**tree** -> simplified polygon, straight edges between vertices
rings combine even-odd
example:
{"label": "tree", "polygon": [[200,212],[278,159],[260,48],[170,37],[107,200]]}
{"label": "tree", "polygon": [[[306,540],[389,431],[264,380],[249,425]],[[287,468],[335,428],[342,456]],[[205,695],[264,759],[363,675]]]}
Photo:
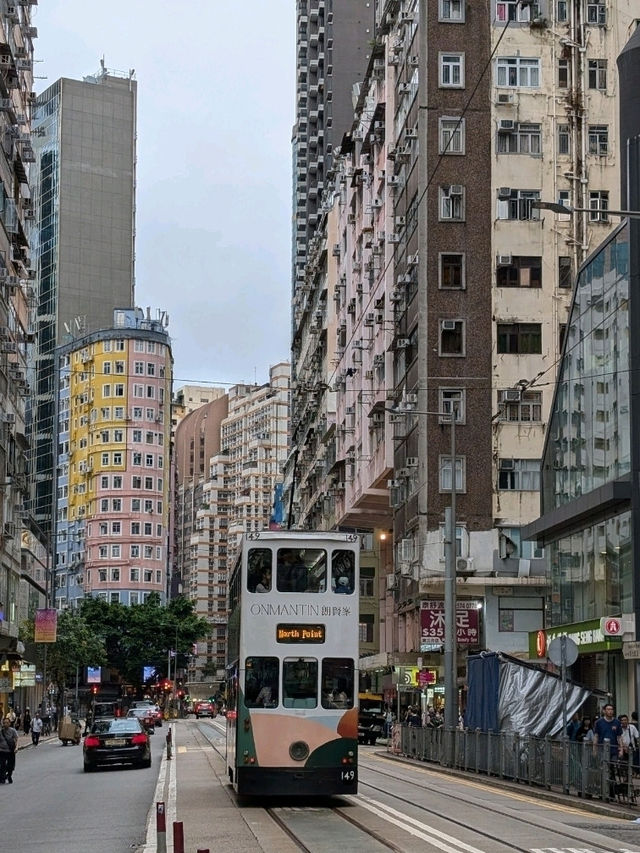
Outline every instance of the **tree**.
{"label": "tree", "polygon": [[85,600],[81,606],[81,611],[94,632],[103,638],[109,665],[118,671],[123,679],[129,683],[140,684],[144,666],[154,667],[158,673],[166,671],[169,651],[174,650],[182,658],[189,654],[194,643],[208,636],[210,629],[208,621],[194,615],[194,603],[183,597],[173,599],[164,607],[157,594],[151,594],[144,603],[127,607],[120,604],[112,604],[93,598]]}

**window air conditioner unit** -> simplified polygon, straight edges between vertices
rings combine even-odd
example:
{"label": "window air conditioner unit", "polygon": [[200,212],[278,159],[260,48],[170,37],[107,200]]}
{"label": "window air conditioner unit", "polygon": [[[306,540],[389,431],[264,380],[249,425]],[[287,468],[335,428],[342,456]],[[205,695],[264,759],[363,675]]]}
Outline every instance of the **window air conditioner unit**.
{"label": "window air conditioner unit", "polygon": [[384,314],[380,313],[375,315],[375,323],[378,324],[383,324],[384,322]]}
{"label": "window air conditioner unit", "polygon": [[515,129],[516,123],[514,120],[508,119],[501,119],[499,122],[499,130],[504,131],[510,131]]}
{"label": "window air conditioner unit", "polygon": [[373,313],[368,313],[365,318],[364,321],[364,325],[367,326],[372,326],[374,323],[375,318],[375,314]]}
{"label": "window air conditioner unit", "polygon": [[512,262],[512,254],[507,254],[503,255],[497,255],[497,266],[502,267],[506,266],[510,266]]}
{"label": "window air conditioner unit", "polygon": [[521,391],[518,389],[508,389],[501,392],[501,402],[512,403],[519,403],[521,399]]}
{"label": "window air conditioner unit", "polygon": [[515,459],[500,459],[500,470],[515,470]]}
{"label": "window air conditioner unit", "polygon": [[347,415],[351,415],[355,414],[355,407],[352,405],[350,405],[345,407],[345,412]]}
{"label": "window air conditioner unit", "polygon": [[374,379],[374,371],[372,370],[366,370],[364,374],[365,379],[370,380]]}
{"label": "window air conditioner unit", "polygon": [[405,395],[405,403],[412,405],[414,405],[418,403],[418,397],[417,393],[410,393]]}
{"label": "window air conditioner unit", "polygon": [[418,132],[417,127],[414,127],[405,129],[405,140],[410,141],[418,139]]}
{"label": "window air conditioner unit", "polygon": [[457,572],[464,573],[474,573],[473,558],[468,558],[460,557],[456,559],[456,568]]}
{"label": "window air conditioner unit", "polygon": [[513,93],[509,92],[499,92],[496,99],[496,104],[501,105],[509,105],[514,103],[514,97]]}
{"label": "window air conditioner unit", "polygon": [[347,220],[349,224],[355,224],[356,220],[356,215],[353,213],[349,213],[347,217]]}
{"label": "window air conditioner unit", "polygon": [[398,338],[396,341],[396,348],[399,349],[407,348],[410,344],[410,340],[407,338]]}
{"label": "window air conditioner unit", "polygon": [[15,424],[16,420],[16,418],[15,413],[8,412],[10,413],[4,413],[3,419],[4,423],[9,424]]}
{"label": "window air conditioner unit", "polygon": [[372,202],[372,208],[374,209],[378,209],[382,208],[383,204],[382,200],[378,198],[374,198]]}
{"label": "window air conditioner unit", "polygon": [[395,244],[399,243],[401,239],[401,235],[397,232],[393,232],[388,235],[388,242],[394,244]]}
{"label": "window air conditioner unit", "polygon": [[504,200],[508,200],[511,196],[511,187],[498,187],[498,198]]}
{"label": "window air conditioner unit", "polygon": [[378,366],[382,366],[385,362],[385,358],[384,354],[376,354],[373,359],[374,365]]}
{"label": "window air conditioner unit", "polygon": [[401,576],[406,577],[412,577],[412,573],[411,564],[407,562],[401,562],[400,565],[400,572]]}
{"label": "window air conditioner unit", "polygon": [[397,577],[393,574],[389,574],[386,579],[387,585],[387,591],[394,591],[397,587]]}
{"label": "window air conditioner unit", "polygon": [[410,66],[414,67],[418,67],[419,65],[419,55],[410,55],[408,61]]}
{"label": "window air conditioner unit", "polygon": [[449,196],[462,196],[463,192],[463,186],[455,184],[450,186],[449,191]]}
{"label": "window air conditioner unit", "polygon": [[399,185],[400,181],[399,177],[395,175],[390,175],[387,179],[387,184],[392,187],[396,187]]}
{"label": "window air conditioner unit", "polygon": [[394,222],[395,220],[395,226],[399,228],[400,228],[404,227],[406,223],[406,219],[405,216],[396,216]]}
{"label": "window air conditioner unit", "polygon": [[392,489],[396,489],[400,487],[402,483],[398,480],[394,479],[392,480],[388,480],[387,483],[387,488]]}
{"label": "window air conditioner unit", "polygon": [[407,259],[407,268],[409,269],[418,265],[418,253],[414,253],[414,254],[408,256]]}
{"label": "window air conditioner unit", "polygon": [[333,257],[339,257],[341,252],[340,248],[340,244],[334,244],[332,252]]}
{"label": "window air conditioner unit", "polygon": [[384,412],[378,412],[373,413],[371,417],[372,423],[377,425],[384,424],[384,418],[385,420]]}
{"label": "window air conditioner unit", "polygon": [[441,320],[441,327],[443,331],[455,331],[456,327],[456,320]]}

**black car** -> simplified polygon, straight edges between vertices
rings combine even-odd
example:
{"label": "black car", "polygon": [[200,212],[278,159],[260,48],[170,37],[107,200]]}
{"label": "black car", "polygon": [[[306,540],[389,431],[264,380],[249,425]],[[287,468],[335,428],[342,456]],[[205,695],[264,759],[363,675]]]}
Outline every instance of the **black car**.
{"label": "black car", "polygon": [[359,743],[368,743],[374,745],[378,738],[383,737],[384,729],[385,717],[381,695],[361,693],[359,697],[358,732],[358,739]]}
{"label": "black car", "polygon": [[84,771],[89,772],[101,765],[128,764],[147,768],[151,766],[150,736],[139,720],[134,717],[97,720],[92,726],[90,733],[85,736],[83,747]]}

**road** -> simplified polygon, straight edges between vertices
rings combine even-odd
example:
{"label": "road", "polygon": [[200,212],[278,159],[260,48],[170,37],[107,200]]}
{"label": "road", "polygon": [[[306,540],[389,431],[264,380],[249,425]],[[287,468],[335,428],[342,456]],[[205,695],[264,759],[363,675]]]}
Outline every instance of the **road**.
{"label": "road", "polygon": [[318,801],[239,801],[228,785],[224,759],[224,720],[189,720],[175,722],[173,761],[161,760],[167,726],[153,737],[154,758],[151,770],[112,769],[90,774],[83,773],[81,747],[63,747],[56,741],[20,751],[13,785],[0,786],[0,814],[11,817],[2,821],[1,849],[30,853],[63,850],[67,853],[125,853],[151,853],[156,850],[152,807],[158,799],[167,803],[167,850],[172,851],[171,818],[183,821],[186,853],[194,853],[198,848],[237,853],[256,851],[275,853],[352,851],[410,853],[619,853],[640,853],[640,824],[617,816],[578,809],[579,801],[550,801],[525,787],[498,788],[469,773],[462,777],[439,772],[420,762],[405,762],[389,756],[381,746],[361,748],[359,794]]}
{"label": "road", "polygon": [[2,823],[0,849],[17,853],[51,853],[56,850],[71,853],[129,853],[144,842],[148,811],[154,796],[164,738],[160,730],[152,738],[152,768],[146,769],[110,768],[94,773],[83,773],[82,746],[63,746],[59,740],[44,741],[36,748],[31,746],[18,751],[13,785],[0,785],[0,812]]}

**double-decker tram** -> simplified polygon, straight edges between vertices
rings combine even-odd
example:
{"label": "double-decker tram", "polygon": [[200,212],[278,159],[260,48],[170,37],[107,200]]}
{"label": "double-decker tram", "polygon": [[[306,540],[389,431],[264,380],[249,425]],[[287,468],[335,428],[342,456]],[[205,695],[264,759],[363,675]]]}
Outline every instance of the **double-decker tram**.
{"label": "double-decker tram", "polygon": [[282,530],[246,533],[229,585],[230,608],[228,634],[226,755],[229,777],[237,793],[248,795],[331,795],[357,792],[359,538],[357,534]]}

